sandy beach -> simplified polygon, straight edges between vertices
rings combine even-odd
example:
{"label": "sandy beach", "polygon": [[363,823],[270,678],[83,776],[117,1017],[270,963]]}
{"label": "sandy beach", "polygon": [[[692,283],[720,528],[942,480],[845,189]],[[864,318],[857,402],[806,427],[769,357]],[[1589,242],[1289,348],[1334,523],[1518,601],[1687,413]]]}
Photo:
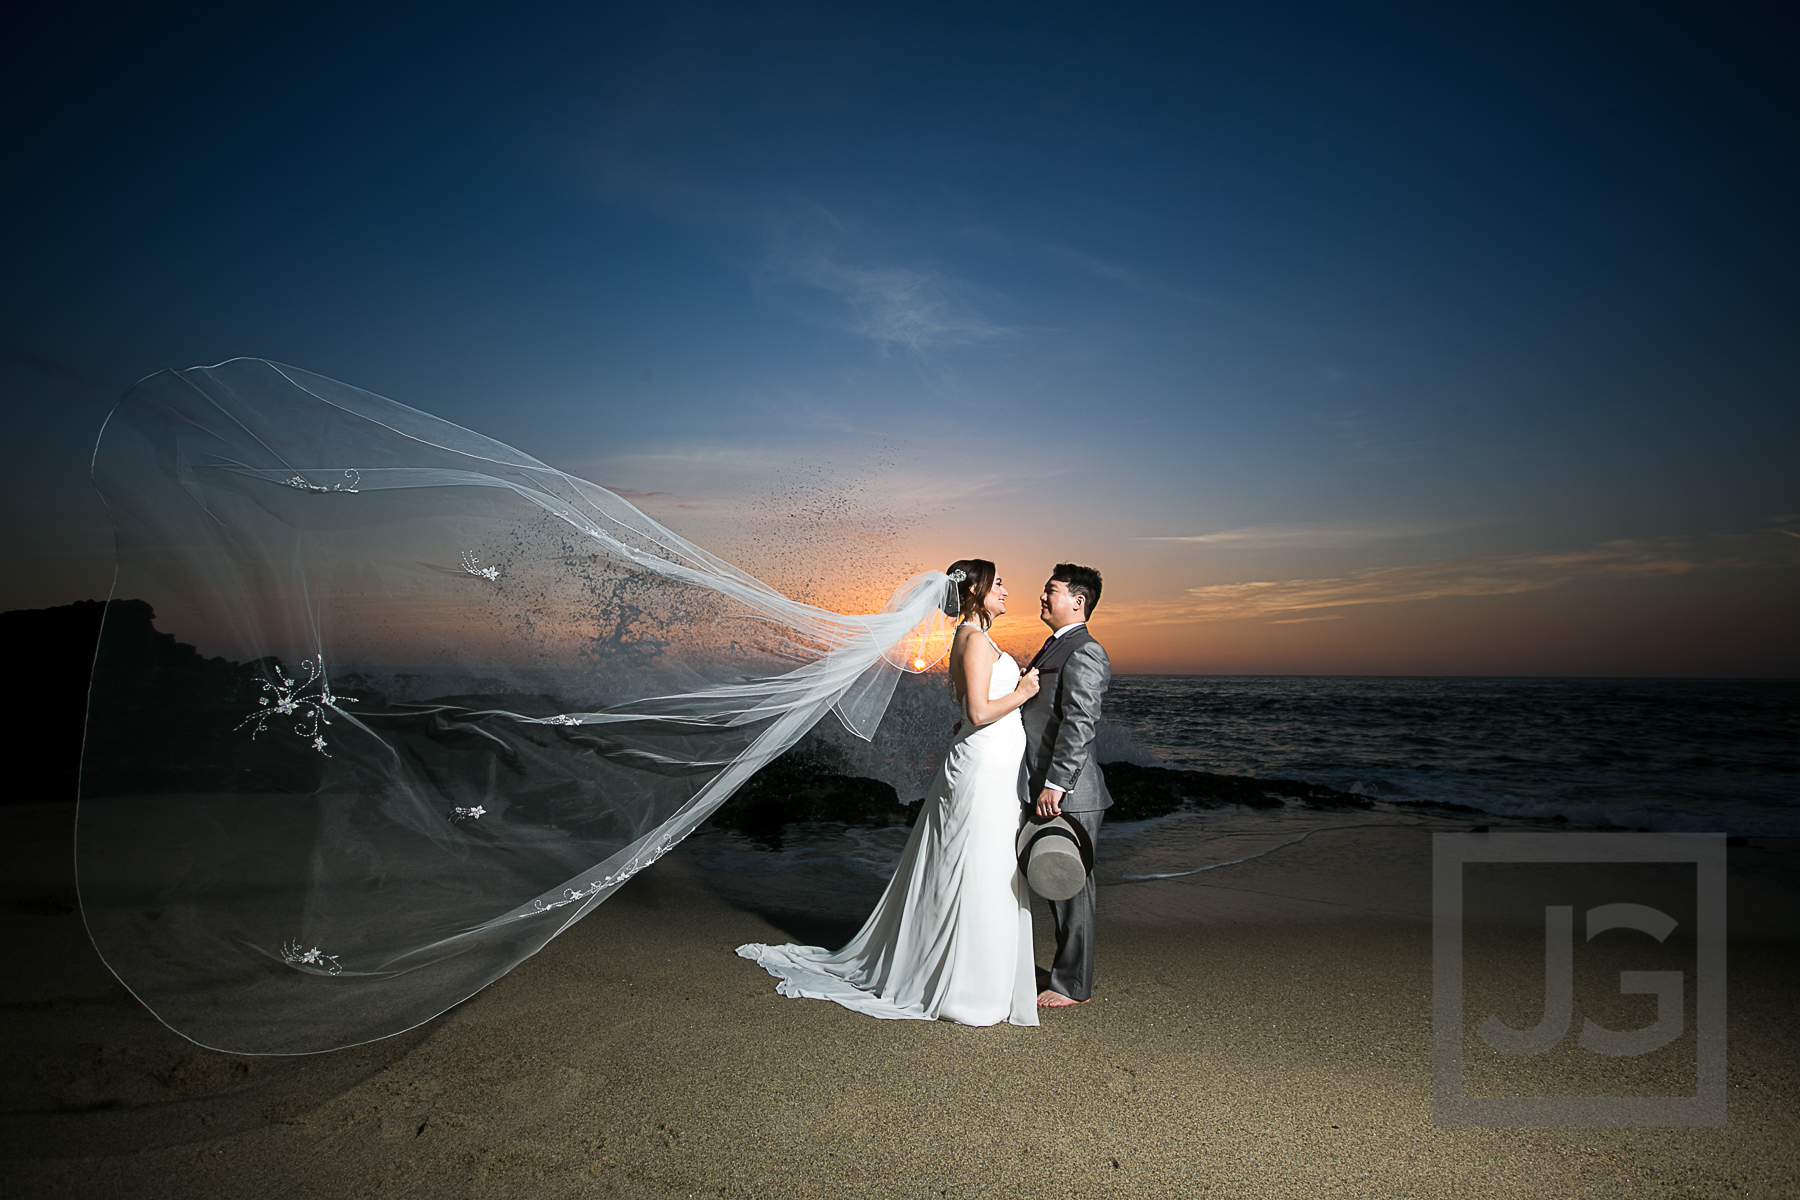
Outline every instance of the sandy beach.
{"label": "sandy beach", "polygon": [[[681,848],[501,982],[417,1031],[360,1049],[298,1058],[235,1058],[200,1050],[165,1029],[115,982],[87,945],[65,865],[68,807],[16,805],[6,855],[5,1085],[0,1116],[0,1184],[9,1197],[485,1196],[1046,1196],[1791,1196],[1800,1190],[1800,961],[1792,937],[1794,844],[1760,838],[1733,849],[1729,1013],[1730,1122],[1722,1128],[1437,1128],[1431,1118],[1429,851],[1420,829],[1349,830],[1201,877],[1105,888],[1097,998],[1031,1029],[874,1021],[825,1003],[780,998],[767,976],[731,953],[740,942],[824,938],[861,913],[765,914],[712,886],[698,849]],[[1483,935],[1495,962],[1518,958],[1522,1014],[1541,978],[1541,934],[1498,924]],[[1600,1095],[1658,1086],[1641,1063],[1610,1059],[1580,1078]],[[1691,1031],[1668,1047],[1664,1084],[1678,1089]]]}

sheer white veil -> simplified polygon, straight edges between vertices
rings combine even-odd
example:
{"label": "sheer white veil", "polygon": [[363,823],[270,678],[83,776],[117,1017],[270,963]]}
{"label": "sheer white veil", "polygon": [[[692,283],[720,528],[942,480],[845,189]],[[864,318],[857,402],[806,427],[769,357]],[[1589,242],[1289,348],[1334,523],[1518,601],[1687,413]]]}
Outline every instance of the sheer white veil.
{"label": "sheer white veil", "polygon": [[392,1035],[438,1015],[510,970],[686,836],[756,770],[790,746],[830,710],[859,737],[873,737],[901,670],[931,666],[946,649],[956,590],[938,571],[905,580],[879,614],[846,616],[794,601],[662,527],[615,494],[446,421],[326,378],[261,360],[237,359],[213,367],[156,373],[131,389],[109,417],[96,448],[93,475],[117,528],[117,575],[94,666],[78,816],[77,867],[84,917],[104,962],[165,1023],[200,1045],[241,1053],[311,1053]]}

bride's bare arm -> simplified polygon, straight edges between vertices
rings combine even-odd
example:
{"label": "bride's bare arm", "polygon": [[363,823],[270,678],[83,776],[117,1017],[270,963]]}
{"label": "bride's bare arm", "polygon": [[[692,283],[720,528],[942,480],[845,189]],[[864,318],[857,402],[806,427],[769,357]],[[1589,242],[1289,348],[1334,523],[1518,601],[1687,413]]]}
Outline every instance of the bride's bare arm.
{"label": "bride's bare arm", "polygon": [[1024,673],[1013,691],[997,699],[988,699],[993,666],[1000,655],[988,638],[982,637],[973,625],[965,624],[957,629],[952,649],[950,668],[959,693],[964,699],[964,710],[975,725],[984,726],[1019,708],[1039,690],[1038,673],[1035,669]]}

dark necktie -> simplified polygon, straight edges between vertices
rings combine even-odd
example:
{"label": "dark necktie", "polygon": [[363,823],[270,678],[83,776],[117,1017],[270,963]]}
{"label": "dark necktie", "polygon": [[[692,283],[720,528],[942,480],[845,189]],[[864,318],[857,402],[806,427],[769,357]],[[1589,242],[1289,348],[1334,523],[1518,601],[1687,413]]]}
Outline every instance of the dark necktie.
{"label": "dark necktie", "polygon": [[1056,635],[1052,634],[1045,641],[1038,651],[1031,660],[1027,670],[1034,668],[1038,662],[1056,642],[1058,640]]}

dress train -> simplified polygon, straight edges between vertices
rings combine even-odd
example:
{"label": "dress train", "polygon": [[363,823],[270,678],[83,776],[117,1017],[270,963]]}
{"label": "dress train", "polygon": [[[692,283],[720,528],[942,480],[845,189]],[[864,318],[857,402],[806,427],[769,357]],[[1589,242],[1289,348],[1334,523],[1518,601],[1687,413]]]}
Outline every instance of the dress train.
{"label": "dress train", "polygon": [[[945,1019],[978,1027],[1006,1021],[1027,1027],[1039,1025],[1029,895],[1017,868],[1015,842],[1023,811],[1019,780],[1025,733],[1016,710],[984,727],[966,721],[953,741],[886,891],[858,934],[839,951],[793,945],[747,944],[736,951],[777,976],[782,995],[828,1000],[881,1019]],[[992,671],[990,699],[1008,694],[1017,684],[1016,660],[1002,652]]]}

